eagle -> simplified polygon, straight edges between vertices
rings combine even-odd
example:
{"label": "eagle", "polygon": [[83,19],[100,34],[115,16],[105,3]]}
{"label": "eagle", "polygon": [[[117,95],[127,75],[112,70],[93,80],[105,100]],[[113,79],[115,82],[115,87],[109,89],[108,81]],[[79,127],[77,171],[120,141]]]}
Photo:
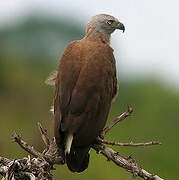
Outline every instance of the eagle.
{"label": "eagle", "polygon": [[83,39],[71,42],[67,47],[60,60],[57,74],[55,78],[55,88],[54,111],[54,132],[57,145],[62,156],[63,156],[68,167],[73,172],[77,172],[79,173],[88,168],[90,154],[89,153],[90,149],[104,127],[108,116],[112,101],[115,99],[117,92],[118,86],[116,72],[116,65],[113,50],[110,46],[110,36],[117,28],[124,32],[125,28],[123,24],[116,18],[110,15],[104,14],[98,14],[100,15],[93,16],[86,27],[86,33]]}

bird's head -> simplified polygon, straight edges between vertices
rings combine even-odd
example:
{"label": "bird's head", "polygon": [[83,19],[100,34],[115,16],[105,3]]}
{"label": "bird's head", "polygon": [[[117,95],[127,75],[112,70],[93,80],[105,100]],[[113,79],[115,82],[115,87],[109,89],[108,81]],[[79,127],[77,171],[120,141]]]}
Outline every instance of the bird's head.
{"label": "bird's head", "polygon": [[86,33],[88,33],[91,29],[102,34],[106,36],[110,36],[112,32],[113,33],[116,29],[119,29],[123,31],[124,33],[125,29],[124,25],[120,22],[119,21],[118,19],[110,15],[104,14],[98,14],[100,15],[93,16],[89,22],[86,29]]}

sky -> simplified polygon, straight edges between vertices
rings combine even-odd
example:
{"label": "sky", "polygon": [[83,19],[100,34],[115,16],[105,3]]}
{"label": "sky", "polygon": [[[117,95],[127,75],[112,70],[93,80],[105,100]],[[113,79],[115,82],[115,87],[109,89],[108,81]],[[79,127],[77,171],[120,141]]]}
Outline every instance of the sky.
{"label": "sky", "polygon": [[119,73],[123,74],[130,77],[137,76],[141,77],[151,75],[160,77],[164,81],[173,86],[179,87],[179,53],[178,55],[179,48],[178,44],[179,40],[179,22],[177,18],[179,17],[179,10],[178,12],[179,2],[176,0],[152,0],[148,1],[144,0],[98,0],[100,1],[92,0],[89,1],[79,0],[15,0],[0,0],[0,26],[11,24],[23,19],[25,15],[33,13],[42,13],[47,16],[68,16],[85,25],[91,17],[97,14],[104,13],[112,15],[116,17],[125,25],[126,29],[124,34],[118,31],[113,34],[111,40],[112,45],[119,68]]}

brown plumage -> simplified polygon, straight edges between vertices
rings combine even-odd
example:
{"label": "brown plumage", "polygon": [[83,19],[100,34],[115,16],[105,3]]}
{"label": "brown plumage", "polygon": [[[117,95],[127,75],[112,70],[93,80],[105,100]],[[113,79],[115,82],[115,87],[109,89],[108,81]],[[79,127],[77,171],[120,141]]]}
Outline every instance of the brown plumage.
{"label": "brown plumage", "polygon": [[69,169],[74,172],[82,172],[88,167],[89,159],[89,152],[91,145],[104,127],[108,116],[112,100],[115,96],[117,92],[117,84],[115,60],[113,54],[113,50],[110,46],[110,34],[116,29],[122,29],[124,32],[124,26],[115,18],[109,15],[102,14],[93,17],[87,26],[86,35],[82,40],[75,41],[69,44],[61,58],[55,85],[56,85],[54,108],[55,120],[55,126],[54,126],[56,141],[60,151],[65,158]]}

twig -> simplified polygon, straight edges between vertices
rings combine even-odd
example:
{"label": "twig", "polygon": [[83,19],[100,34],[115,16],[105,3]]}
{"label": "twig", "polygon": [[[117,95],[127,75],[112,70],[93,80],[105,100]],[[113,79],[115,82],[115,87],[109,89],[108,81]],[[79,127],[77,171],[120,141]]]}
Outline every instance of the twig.
{"label": "twig", "polygon": [[36,157],[43,157],[43,154],[37,151],[34,147],[29,145],[24,141],[22,139],[20,135],[15,132],[14,132],[12,136],[13,136],[14,142],[17,142],[20,146],[22,148],[26,151],[30,153],[32,155]]}
{"label": "twig", "polygon": [[51,138],[48,136],[47,131],[47,130],[43,128],[41,124],[38,122],[39,131],[40,131],[42,139],[46,145],[47,147],[43,152],[44,156],[49,156],[51,159],[51,164],[57,164],[61,165],[65,163],[65,161],[61,154],[61,152],[57,146],[56,142],[55,137]]}
{"label": "twig", "polygon": [[6,166],[11,160],[8,159],[3,157],[0,157],[0,165],[2,165]]}
{"label": "twig", "polygon": [[157,145],[161,145],[161,143],[157,141],[146,142],[142,143],[134,143],[132,142],[128,143],[124,143],[111,141],[105,140],[98,138],[97,141],[101,143],[110,145],[121,146],[127,146],[131,147],[146,146]]}
{"label": "twig", "polygon": [[135,176],[136,177],[133,173],[132,178],[131,180],[135,180]]}
{"label": "twig", "polygon": [[45,159],[48,163],[53,165],[54,164],[64,164],[64,159],[62,157],[58,156],[58,150],[56,146],[56,142],[51,141],[52,144],[48,146],[55,149],[51,149],[47,151],[44,151],[47,153],[41,153],[37,151],[34,147],[29,145],[24,141],[22,139],[20,135],[18,135],[15,131],[13,134],[14,141],[18,143],[22,149],[23,148],[26,151],[30,153],[32,155],[36,157],[39,157],[41,159]]}
{"label": "twig", "polygon": [[50,139],[47,133],[47,130],[45,129],[43,129],[42,125],[38,122],[39,131],[40,131],[42,139],[47,147],[48,146],[50,145]]}
{"label": "twig", "polygon": [[[0,173],[4,178],[1,179],[6,180],[22,180],[26,179],[33,180],[53,180],[53,177],[51,173],[50,172],[50,165],[45,161],[39,158],[35,158],[31,159],[29,155],[28,159],[27,157],[25,157],[22,159],[13,159],[11,160],[7,159],[4,161],[5,158],[0,157],[0,162],[1,160],[0,167]],[[1,164],[3,160],[3,162],[5,163]],[[44,178],[41,178],[42,177]]]}
{"label": "twig", "polygon": [[105,135],[106,135],[109,130],[111,130],[112,126],[113,127],[119,122],[123,120],[127,117],[131,115],[133,111],[133,109],[132,108],[128,106],[128,110],[127,111],[123,113],[114,120],[105,128],[103,128],[105,129],[101,132],[100,137],[103,139]]}
{"label": "twig", "polygon": [[0,157],[0,174],[3,176],[5,176],[7,172],[8,168],[7,168],[9,163],[12,161],[8,159],[3,157]]}

